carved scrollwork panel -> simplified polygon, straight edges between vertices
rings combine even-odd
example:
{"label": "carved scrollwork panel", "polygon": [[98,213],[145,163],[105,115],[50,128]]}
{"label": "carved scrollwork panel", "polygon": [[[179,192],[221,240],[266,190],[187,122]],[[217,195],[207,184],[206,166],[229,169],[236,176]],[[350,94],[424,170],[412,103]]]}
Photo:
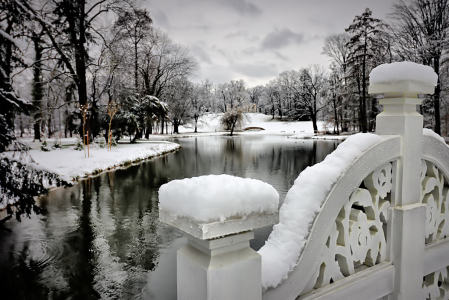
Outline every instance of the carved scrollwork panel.
{"label": "carved scrollwork panel", "polygon": [[449,189],[443,173],[433,164],[431,162],[422,160],[421,165],[421,191],[420,198],[421,202],[426,204],[427,208],[426,223],[426,243],[430,243],[449,236],[449,205],[448,201]]}
{"label": "carved scrollwork panel", "polygon": [[321,259],[322,263],[304,290],[303,294],[353,274],[359,269],[375,265],[386,260],[386,236],[385,232],[387,221],[387,211],[390,206],[390,198],[392,187],[392,175],[393,163],[388,163],[370,174],[352,194],[341,209],[328,238]]}
{"label": "carved scrollwork panel", "polygon": [[432,273],[424,277],[422,288],[423,292],[423,299],[430,300],[449,300],[449,276],[448,278],[449,271],[449,267],[447,267]]}

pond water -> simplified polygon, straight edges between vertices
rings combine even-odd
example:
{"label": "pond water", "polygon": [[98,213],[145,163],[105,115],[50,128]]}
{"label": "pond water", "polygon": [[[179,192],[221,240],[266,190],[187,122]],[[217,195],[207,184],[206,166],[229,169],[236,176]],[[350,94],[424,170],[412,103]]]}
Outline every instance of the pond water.
{"label": "pond water", "polygon": [[[187,241],[178,230],[165,226],[158,221],[158,188],[171,180],[210,174],[226,174],[262,180],[274,186],[279,193],[282,201],[300,172],[307,167],[321,161],[336,148],[337,142],[288,139],[284,136],[267,136],[255,135],[227,138],[218,136],[210,137],[184,138],[173,140],[183,146],[180,151],[127,168],[114,171],[86,180],[71,188],[55,190],[39,200],[40,206],[45,208],[43,214],[22,219],[20,223],[12,220],[0,227],[0,293],[3,299],[150,299],[168,300],[176,299],[176,251]],[[272,228],[264,228],[256,231],[256,238],[250,244],[257,251],[264,243]]]}

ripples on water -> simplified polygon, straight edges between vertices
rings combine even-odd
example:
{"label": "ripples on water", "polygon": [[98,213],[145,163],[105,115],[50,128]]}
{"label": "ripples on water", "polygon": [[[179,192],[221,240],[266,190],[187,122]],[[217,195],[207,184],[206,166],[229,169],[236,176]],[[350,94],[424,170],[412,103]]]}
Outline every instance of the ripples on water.
{"label": "ripples on water", "polygon": [[[176,299],[176,252],[186,241],[179,231],[158,222],[158,190],[161,185],[171,180],[210,174],[226,174],[257,179],[267,182],[274,186],[280,194],[282,201],[299,173],[305,168],[323,160],[325,156],[337,147],[334,141],[316,141],[290,140],[285,137],[267,136],[245,136],[228,139],[217,137],[188,138],[176,140],[183,148],[178,152],[128,168],[105,174],[86,180],[71,188],[55,190],[38,202],[44,210],[42,215],[34,216],[29,219],[23,218],[22,222],[10,221],[0,228],[0,292],[3,299],[154,299],[166,300]],[[264,228],[256,231],[256,238],[250,245],[257,250],[262,246],[272,228]]]}

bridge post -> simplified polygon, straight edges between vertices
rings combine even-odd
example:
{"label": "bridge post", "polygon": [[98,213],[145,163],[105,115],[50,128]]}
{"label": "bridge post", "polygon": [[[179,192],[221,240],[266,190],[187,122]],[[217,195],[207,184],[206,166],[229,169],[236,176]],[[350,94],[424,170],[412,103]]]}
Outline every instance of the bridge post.
{"label": "bridge post", "polygon": [[420,203],[420,189],[421,161],[422,153],[421,144],[423,128],[423,117],[417,111],[417,105],[422,104],[422,100],[418,98],[418,94],[433,94],[434,86],[425,82],[413,81],[401,81],[397,82],[374,84],[369,87],[369,94],[383,94],[384,98],[378,101],[383,105],[384,111],[376,117],[376,133],[380,135],[402,135],[402,155],[397,162],[395,168],[396,181],[392,193],[392,205],[389,212],[390,226],[388,232],[389,257],[395,267],[394,291],[388,299],[402,300],[413,299],[421,299],[423,277],[422,273],[424,256],[425,238],[426,206]]}
{"label": "bridge post", "polygon": [[178,300],[226,300],[230,299],[237,300],[262,300],[261,267],[261,256],[250,248],[249,241],[254,238],[254,229],[272,225],[278,222],[278,214],[255,214],[242,219],[230,219],[223,222],[218,221],[207,223],[200,223],[181,217],[174,217],[161,209],[159,213],[161,221],[181,230],[188,239],[188,243],[177,252],[177,282]]}
{"label": "bridge post", "polygon": [[160,204],[159,209],[159,220],[181,230],[188,239],[188,243],[177,251],[177,300],[262,300],[262,266],[261,256],[250,247],[250,240],[254,238],[253,230],[275,224],[279,219],[278,212],[279,194],[271,185],[257,180],[226,175],[211,175],[173,181],[161,187],[159,191]]}

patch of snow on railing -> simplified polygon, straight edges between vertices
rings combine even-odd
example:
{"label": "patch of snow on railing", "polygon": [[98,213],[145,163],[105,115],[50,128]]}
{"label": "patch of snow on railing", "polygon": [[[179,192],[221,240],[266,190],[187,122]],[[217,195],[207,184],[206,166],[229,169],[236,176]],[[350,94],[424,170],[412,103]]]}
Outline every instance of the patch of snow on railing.
{"label": "patch of snow on railing", "polygon": [[437,139],[438,140],[439,140],[445,144],[446,144],[446,143],[445,139],[436,133],[432,130],[431,129],[423,128],[423,135],[432,137]]}
{"label": "patch of snow on railing", "polygon": [[324,161],[311,167],[306,168],[298,177],[289,191],[279,213],[279,224],[275,225],[265,245],[258,251],[262,258],[262,284],[265,289],[278,286],[286,278],[296,265],[307,240],[313,222],[316,216],[320,211],[324,202],[332,187],[353,162],[372,146],[382,141],[382,137],[372,134],[360,133],[350,137],[332,153],[326,157]]}
{"label": "patch of snow on railing", "polygon": [[279,200],[279,194],[272,186],[262,181],[248,178],[243,178],[227,175],[210,175],[178,180],[174,180],[162,186],[159,190],[159,208],[179,217],[184,217],[199,222],[209,222],[219,220],[223,222],[227,219],[233,217],[245,217],[251,214],[257,213],[262,214],[269,214],[277,212]]}

